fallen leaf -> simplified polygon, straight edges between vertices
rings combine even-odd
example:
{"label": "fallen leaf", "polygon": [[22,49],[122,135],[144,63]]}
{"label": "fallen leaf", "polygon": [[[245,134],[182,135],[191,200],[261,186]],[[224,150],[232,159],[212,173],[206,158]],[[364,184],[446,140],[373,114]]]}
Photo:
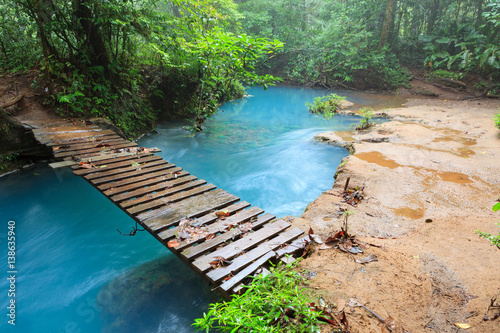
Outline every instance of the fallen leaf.
{"label": "fallen leaf", "polygon": [[253,229],[253,224],[250,222],[246,222],[248,223],[241,224],[239,228],[240,228],[240,230],[244,233],[248,232]]}
{"label": "fallen leaf", "polygon": [[206,240],[209,240],[215,237],[215,234],[211,233],[213,234],[209,234],[206,236]]}
{"label": "fallen leaf", "polygon": [[167,245],[170,249],[170,247],[175,247],[180,246],[180,243],[175,240],[172,240],[168,242]]}
{"label": "fallen leaf", "polygon": [[338,312],[342,312],[344,309],[346,305],[346,301],[343,299],[338,299],[336,304],[337,306],[337,310]]}
{"label": "fallen leaf", "polygon": [[454,323],[454,325],[462,329],[467,329],[471,327],[472,326],[466,323]]}
{"label": "fallen leaf", "polygon": [[310,236],[314,241],[315,242],[318,244],[322,244],[324,243],[319,235],[311,234],[310,235]]}
{"label": "fallen leaf", "polygon": [[320,245],[318,249],[321,250],[331,249],[333,246],[328,245],[324,243]]}

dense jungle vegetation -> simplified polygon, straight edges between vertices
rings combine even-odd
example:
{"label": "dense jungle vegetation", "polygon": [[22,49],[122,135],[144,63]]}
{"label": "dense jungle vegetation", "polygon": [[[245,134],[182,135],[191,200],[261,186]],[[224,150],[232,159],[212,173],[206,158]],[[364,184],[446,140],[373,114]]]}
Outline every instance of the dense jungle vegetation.
{"label": "dense jungle vegetation", "polygon": [[89,0],[0,0],[0,68],[15,72],[31,72],[36,78],[34,84],[45,95],[46,103],[57,108],[59,113],[66,116],[106,116],[132,137],[152,127],[159,116],[193,118],[193,130],[200,129],[205,119],[215,112],[220,102],[243,96],[243,84],[271,85],[279,76],[291,83],[327,87],[353,87],[361,89],[392,89],[407,83],[409,76],[406,68],[425,68],[449,79],[458,80],[473,78],[478,90],[496,94],[499,89],[500,47],[500,0],[474,0],[282,0],[220,1],[198,0],[134,0],[111,1]]}

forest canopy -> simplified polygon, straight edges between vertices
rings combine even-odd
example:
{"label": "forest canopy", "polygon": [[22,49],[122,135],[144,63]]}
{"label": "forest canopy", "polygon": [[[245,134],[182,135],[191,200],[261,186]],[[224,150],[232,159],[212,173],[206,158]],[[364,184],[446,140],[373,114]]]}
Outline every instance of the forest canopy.
{"label": "forest canopy", "polygon": [[407,69],[422,68],[458,79],[474,75],[477,89],[495,93],[499,90],[500,70],[500,0],[361,0],[251,0],[247,1],[171,0],[131,0],[113,1],[91,0],[0,0],[0,68],[12,71],[37,71],[36,86],[47,91],[46,102],[56,107],[63,116],[107,116],[132,137],[152,126],[159,116],[194,118],[193,129],[199,129],[205,119],[215,112],[221,102],[243,96],[243,84],[258,84],[265,87],[281,77],[291,83],[325,87],[355,87],[361,89],[393,89],[407,83],[409,76]]}

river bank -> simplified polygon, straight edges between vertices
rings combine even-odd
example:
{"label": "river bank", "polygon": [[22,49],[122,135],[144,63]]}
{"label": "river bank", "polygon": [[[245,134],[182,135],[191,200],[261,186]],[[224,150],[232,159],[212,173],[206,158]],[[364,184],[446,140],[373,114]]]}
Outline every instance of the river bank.
{"label": "river bank", "polygon": [[[494,225],[500,218],[491,208],[500,195],[500,135],[492,120],[500,105],[499,101],[487,100],[459,101],[421,99],[408,101],[405,108],[383,110],[392,120],[361,133],[333,132],[321,134],[316,138],[337,145],[351,145],[355,152],[338,168],[338,176],[332,189],[325,192],[308,206],[301,218],[294,218],[294,223],[305,230],[312,228],[316,234],[328,236],[340,230],[343,210],[356,211],[349,219],[350,232],[366,242],[376,245],[355,256],[342,252],[337,249],[316,250],[299,266],[312,276],[308,290],[315,298],[322,296],[326,301],[337,304],[355,297],[361,302],[385,318],[391,316],[411,332],[457,332],[456,323],[469,323],[472,327],[468,332],[494,332],[499,330],[500,322],[482,320],[491,299],[500,295],[500,251],[475,234],[475,229],[497,234],[499,229]],[[380,322],[361,307],[346,308],[353,332],[380,332]],[[340,195],[349,176],[350,186],[363,188],[364,199],[355,207],[345,203]],[[370,254],[378,255],[378,261],[360,265],[354,261]]]}

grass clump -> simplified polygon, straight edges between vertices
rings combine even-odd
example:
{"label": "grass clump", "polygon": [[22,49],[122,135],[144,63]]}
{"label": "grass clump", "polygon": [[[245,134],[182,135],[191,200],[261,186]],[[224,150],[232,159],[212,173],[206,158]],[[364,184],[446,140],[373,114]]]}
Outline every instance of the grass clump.
{"label": "grass clump", "polygon": [[307,105],[310,113],[314,113],[322,115],[327,119],[332,118],[340,109],[341,104],[345,97],[339,96],[335,94],[331,94],[329,95],[315,98],[314,103],[306,103],[306,107]]}
{"label": "grass clump", "polygon": [[254,278],[243,295],[233,296],[230,301],[211,304],[208,313],[204,313],[203,318],[196,319],[193,325],[197,331],[238,332],[319,332],[318,319],[321,313],[312,310],[306,298],[301,292],[300,286],[304,279],[294,268],[294,264],[279,265],[270,269],[271,273],[266,276],[260,275]]}
{"label": "grass clump", "polygon": [[[491,245],[495,245],[496,246],[500,249],[500,231],[496,236],[489,233],[482,232],[478,230],[475,230],[476,234],[478,234],[480,238],[484,238],[490,241],[491,243]],[[495,212],[500,210],[500,202],[493,206],[493,211],[495,211]],[[497,226],[500,227],[500,223],[496,223]]]}
{"label": "grass clump", "polygon": [[355,128],[355,130],[365,130],[371,128],[371,127],[376,124],[370,120],[374,117],[373,111],[375,111],[371,108],[365,108],[367,107],[360,109],[360,111],[362,118],[360,122]]}

